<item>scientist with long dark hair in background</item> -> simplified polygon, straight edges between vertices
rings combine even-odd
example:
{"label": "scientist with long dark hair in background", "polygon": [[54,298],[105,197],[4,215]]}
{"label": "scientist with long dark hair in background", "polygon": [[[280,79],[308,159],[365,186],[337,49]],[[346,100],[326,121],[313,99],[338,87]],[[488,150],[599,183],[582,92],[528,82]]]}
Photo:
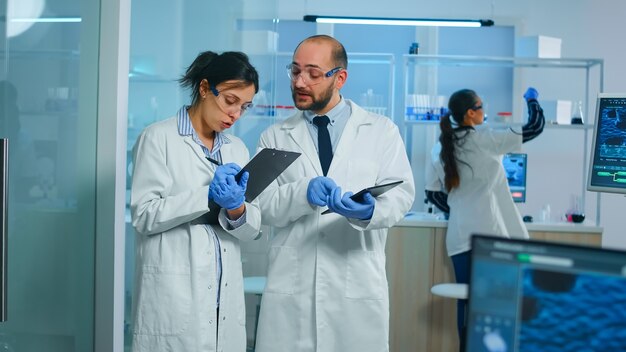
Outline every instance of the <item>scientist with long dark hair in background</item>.
{"label": "scientist with long dark hair in background", "polygon": [[[464,89],[451,94],[448,105],[449,113],[441,118],[440,124],[441,132],[438,143],[433,147],[431,155],[432,164],[427,168],[426,191],[427,198],[440,209],[449,214],[446,238],[446,247],[453,264],[457,283],[468,283],[469,278],[470,238],[472,233],[492,234],[507,237],[528,238],[529,236],[520,214],[512,199],[502,161],[504,154],[520,150],[523,143],[530,141],[542,132],[545,122],[543,112],[537,100],[538,92],[533,88],[528,88],[524,95],[528,107],[529,121],[519,129],[512,128],[494,129],[484,125],[484,112],[482,99],[472,90]],[[464,323],[465,300],[458,300],[457,321],[462,348],[464,340],[461,335]]]}

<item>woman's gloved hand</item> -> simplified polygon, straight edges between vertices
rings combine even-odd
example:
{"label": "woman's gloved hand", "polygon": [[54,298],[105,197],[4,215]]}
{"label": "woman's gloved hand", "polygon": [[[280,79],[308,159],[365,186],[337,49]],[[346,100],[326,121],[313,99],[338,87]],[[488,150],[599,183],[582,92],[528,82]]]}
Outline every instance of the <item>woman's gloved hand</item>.
{"label": "woman's gloved hand", "polygon": [[209,199],[213,201],[223,208],[230,210],[238,209],[245,201],[245,193],[249,176],[249,172],[244,172],[238,183],[235,179],[235,175],[241,170],[241,167],[234,163],[229,163],[217,167],[214,177],[209,187]]}
{"label": "woman's gloved hand", "polygon": [[353,218],[363,220],[371,219],[374,211],[375,203],[375,198],[368,192],[364,194],[362,203],[354,201],[350,198],[353,194],[353,192],[347,192],[342,196],[340,187],[336,187],[332,192],[329,199],[328,204],[329,209],[336,213],[344,216],[348,218]]}
{"label": "woman's gloved hand", "polygon": [[531,87],[529,87],[522,97],[524,97],[526,101],[533,100],[537,100],[538,96],[538,92],[535,88]]}
{"label": "woman's gloved hand", "polygon": [[307,190],[307,199],[310,204],[322,207],[327,205],[327,200],[331,193],[333,189],[337,187],[335,183],[330,177],[319,176],[312,179],[309,183]]}

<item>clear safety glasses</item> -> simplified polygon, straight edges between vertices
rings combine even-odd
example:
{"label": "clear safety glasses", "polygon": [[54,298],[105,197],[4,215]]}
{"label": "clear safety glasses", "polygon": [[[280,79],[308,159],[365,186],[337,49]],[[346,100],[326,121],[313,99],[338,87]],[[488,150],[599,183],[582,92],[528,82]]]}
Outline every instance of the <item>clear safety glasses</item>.
{"label": "clear safety glasses", "polygon": [[303,82],[308,85],[313,85],[321,83],[325,79],[330,77],[341,70],[342,70],[342,67],[336,67],[326,72],[318,68],[314,67],[308,67],[304,68],[304,69],[293,63],[287,65],[287,73],[292,82],[296,82],[298,78],[302,78]]}
{"label": "clear safety glasses", "polygon": [[216,99],[218,106],[224,113],[228,114],[233,113],[243,115],[254,105],[251,103],[245,103],[239,106],[238,104],[240,100],[238,97],[226,94],[221,94],[215,87],[211,86],[210,89]]}

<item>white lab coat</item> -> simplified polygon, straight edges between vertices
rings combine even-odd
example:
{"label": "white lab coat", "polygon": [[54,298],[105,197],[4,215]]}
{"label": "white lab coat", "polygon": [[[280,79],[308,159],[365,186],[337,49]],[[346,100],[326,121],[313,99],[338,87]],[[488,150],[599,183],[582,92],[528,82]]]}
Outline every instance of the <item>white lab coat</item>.
{"label": "white lab coat", "polygon": [[[521,150],[522,135],[509,129],[494,130],[485,126],[477,126],[455,149],[455,154],[461,162],[457,162],[460,178],[460,185],[448,194],[448,202],[450,210],[446,236],[446,244],[449,257],[470,250],[470,238],[472,233],[490,234],[504,237],[529,238],[528,231],[524,225],[520,214],[512,199],[502,161],[503,154]],[[438,142],[433,148],[431,154],[431,164],[426,173],[426,189],[432,191],[444,191],[444,172],[440,157],[441,146]]]}
{"label": "white lab coat", "polygon": [[[133,309],[134,317],[133,352],[182,351],[207,351],[244,352],[246,344],[243,284],[239,240],[250,240],[256,237],[260,228],[260,213],[257,203],[246,203],[246,223],[234,230],[223,230],[228,227],[224,209],[219,216],[220,225],[211,226],[220,238],[222,270],[219,317],[216,316],[216,276],[214,240],[202,224],[197,224],[200,217],[208,212],[208,188],[216,167],[206,159],[201,147],[188,136],[183,137],[178,134],[176,117],[150,125],[140,136],[134,148],[134,169],[131,199],[132,221],[136,231],[136,264]],[[245,165],[249,158],[248,150],[239,138],[228,135],[232,143],[224,144],[221,150],[223,161]],[[219,320],[219,343],[216,349],[217,324]]]}
{"label": "white lab coat", "polygon": [[268,277],[262,300],[256,347],[257,352],[297,352],[302,351],[335,352],[349,352],[388,351],[389,323],[389,311],[388,286],[385,269],[385,246],[388,228],[393,226],[404,217],[414,201],[414,184],[411,168],[397,126],[388,118],[367,112],[347,99],[352,112],[337,146],[328,174],[345,191],[356,192],[365,187],[400,180],[405,182],[377,198],[374,212],[370,221],[350,220],[337,214],[319,215],[325,209],[308,204],[306,193],[309,182],[314,177],[323,175],[318,154],[301,111],[282,123],[272,126],[262,134],[259,147],[269,147],[301,152],[301,156],[259,197],[264,223],[274,226],[275,234],[270,244]]}

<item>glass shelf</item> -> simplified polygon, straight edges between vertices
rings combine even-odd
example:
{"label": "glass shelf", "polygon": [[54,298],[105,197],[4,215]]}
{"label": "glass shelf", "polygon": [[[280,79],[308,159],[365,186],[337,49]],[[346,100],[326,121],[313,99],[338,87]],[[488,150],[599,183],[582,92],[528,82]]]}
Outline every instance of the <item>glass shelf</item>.
{"label": "glass shelf", "polygon": [[[560,124],[546,122],[544,128],[545,129],[561,129],[584,130],[589,130],[593,128],[593,125],[589,125],[583,124],[584,125]],[[490,122],[486,122],[485,125],[496,128],[511,127],[517,127],[521,128],[525,123],[518,123],[496,122],[492,121]]]}
{"label": "glass shelf", "polygon": [[405,62],[419,65],[446,66],[473,67],[483,66],[484,67],[533,67],[537,68],[541,67],[550,68],[590,68],[597,65],[603,65],[603,59],[582,58],[564,59],[514,57],[492,57],[470,56],[422,55],[404,54]]}
{"label": "glass shelf", "polygon": [[[573,125],[546,123],[544,128],[549,129],[562,129],[585,130],[589,130],[593,129],[594,125],[593,124]],[[438,126],[440,121],[438,120],[404,120],[405,125],[427,125]],[[492,122],[485,122],[484,125],[486,126],[498,128],[507,127],[522,127],[524,124],[520,123]]]}
{"label": "glass shelf", "polygon": [[578,130],[591,130],[595,127],[594,126],[593,124],[582,124],[584,125],[570,124],[571,125],[560,124],[546,123],[545,127],[543,128],[554,129],[569,129]]}
{"label": "glass shelf", "polygon": [[129,75],[129,83],[173,83],[178,85],[178,79],[174,78],[166,79],[167,78],[162,78],[155,76],[141,76]]}
{"label": "glass shelf", "polygon": [[[394,54],[388,53],[371,53],[347,52],[348,57],[349,65],[356,64],[382,64],[387,65],[395,63],[395,58]],[[291,59],[293,56],[293,52],[277,52],[275,55],[278,57]]]}

